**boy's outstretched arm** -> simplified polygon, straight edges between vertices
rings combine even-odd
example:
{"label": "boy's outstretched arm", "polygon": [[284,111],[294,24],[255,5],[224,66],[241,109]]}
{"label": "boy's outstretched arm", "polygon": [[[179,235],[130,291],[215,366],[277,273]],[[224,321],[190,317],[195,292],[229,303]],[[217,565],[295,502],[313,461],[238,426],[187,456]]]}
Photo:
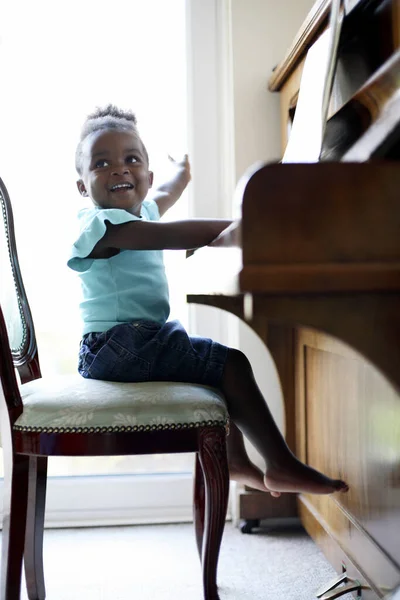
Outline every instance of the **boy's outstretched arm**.
{"label": "boy's outstretched arm", "polygon": [[175,172],[171,179],[159,186],[156,190],[153,199],[157,204],[161,216],[170,208],[172,207],[179,198],[185,189],[191,179],[190,166],[188,155],[185,155],[181,161],[175,161],[170,155],[169,157],[170,161],[174,164]]}
{"label": "boy's outstretched arm", "polygon": [[[118,225],[114,225],[106,221],[106,232],[93,249],[89,256],[93,258],[108,258],[120,250],[128,249],[134,250],[191,249],[211,244],[225,230],[229,232],[229,228],[232,224],[232,220],[200,219],[190,219],[188,220],[166,222],[158,221],[132,221]],[[238,245],[238,239],[231,238],[232,245]]]}

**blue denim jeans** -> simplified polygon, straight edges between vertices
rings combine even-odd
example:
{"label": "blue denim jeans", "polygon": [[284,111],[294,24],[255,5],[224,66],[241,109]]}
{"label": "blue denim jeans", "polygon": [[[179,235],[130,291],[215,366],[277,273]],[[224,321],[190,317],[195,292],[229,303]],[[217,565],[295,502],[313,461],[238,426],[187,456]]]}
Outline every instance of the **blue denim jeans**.
{"label": "blue denim jeans", "polygon": [[196,383],[219,388],[228,352],[228,348],[207,338],[189,336],[179,321],[170,321],[162,325],[155,322],[142,320],[128,323],[121,323],[102,333],[89,333],[83,337],[80,348],[78,371],[85,378],[124,382],[170,381]]}

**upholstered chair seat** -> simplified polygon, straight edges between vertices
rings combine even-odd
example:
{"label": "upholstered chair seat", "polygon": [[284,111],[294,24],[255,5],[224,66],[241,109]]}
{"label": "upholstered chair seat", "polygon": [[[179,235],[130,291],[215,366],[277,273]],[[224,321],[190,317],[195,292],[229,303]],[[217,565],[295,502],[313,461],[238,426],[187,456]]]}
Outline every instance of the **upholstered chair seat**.
{"label": "upholstered chair seat", "polygon": [[228,414],[224,398],[217,390],[204,386],[185,383],[165,382],[124,383],[85,379],[78,375],[68,375],[51,378],[40,378],[22,385],[20,389],[24,410],[14,423],[13,431],[57,433],[129,432],[171,430],[177,430],[208,426],[225,426],[228,422]]}

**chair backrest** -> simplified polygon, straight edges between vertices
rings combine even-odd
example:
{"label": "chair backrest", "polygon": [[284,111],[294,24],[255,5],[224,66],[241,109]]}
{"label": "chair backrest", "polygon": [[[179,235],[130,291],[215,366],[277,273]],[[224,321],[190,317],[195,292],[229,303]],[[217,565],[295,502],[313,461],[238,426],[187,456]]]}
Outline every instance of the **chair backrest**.
{"label": "chair backrest", "polygon": [[[11,202],[6,187],[0,178],[0,201],[2,220],[2,225],[0,229],[0,308],[8,339],[8,343],[4,338],[4,331],[1,327],[1,352],[10,350],[14,366],[18,369],[22,383],[37,378],[41,376],[33,321],[21,275],[14,232],[14,223]],[[3,347],[7,344],[7,348]]]}
{"label": "chair backrest", "polygon": [[[9,421],[9,425],[13,423],[18,416],[22,413],[22,401],[19,392],[12,357],[11,350],[9,345],[7,331],[2,311],[0,305],[0,391],[1,421],[8,412]],[[4,433],[3,425],[0,432]]]}

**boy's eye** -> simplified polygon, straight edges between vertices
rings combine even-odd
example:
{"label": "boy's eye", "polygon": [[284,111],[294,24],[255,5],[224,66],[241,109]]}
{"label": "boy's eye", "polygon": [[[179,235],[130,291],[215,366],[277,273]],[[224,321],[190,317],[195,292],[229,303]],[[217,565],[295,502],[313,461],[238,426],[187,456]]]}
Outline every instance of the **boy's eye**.
{"label": "boy's eye", "polygon": [[108,161],[104,159],[99,159],[95,164],[95,168],[100,168],[104,167],[108,165]]}
{"label": "boy's eye", "polygon": [[133,155],[129,155],[131,156],[128,156],[126,160],[128,161],[126,162],[132,163],[139,162],[139,158]]}

